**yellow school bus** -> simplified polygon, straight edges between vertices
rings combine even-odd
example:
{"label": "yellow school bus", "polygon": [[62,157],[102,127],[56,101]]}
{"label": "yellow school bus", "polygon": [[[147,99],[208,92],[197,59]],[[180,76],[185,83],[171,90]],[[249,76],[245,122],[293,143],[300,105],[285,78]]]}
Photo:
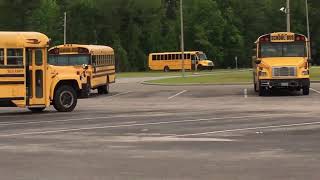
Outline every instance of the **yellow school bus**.
{"label": "yellow school bus", "polygon": [[[182,70],[182,53],[180,52],[166,52],[164,53],[153,53],[149,54],[148,62],[150,71],[151,70],[163,70],[164,72],[168,72],[171,70]],[[184,68],[187,70],[193,70],[197,68],[199,70],[204,70],[206,69],[211,70],[215,67],[213,61],[209,60],[208,59],[206,55],[206,54],[201,51],[188,51],[184,53]]]}
{"label": "yellow school bus", "polygon": [[253,66],[254,88],[257,93],[258,91],[260,96],[270,94],[274,89],[285,88],[294,91],[302,91],[304,95],[309,95],[310,83],[310,73],[309,68],[310,56],[310,50],[308,46],[308,40],[305,35],[288,32],[276,32],[260,36],[255,43],[253,59]]}
{"label": "yellow school bus", "polygon": [[82,93],[81,92],[82,97],[88,97],[91,89],[98,89],[98,94],[105,94],[109,93],[109,84],[114,83],[115,81],[115,61],[114,50],[110,47],[106,46],[92,45],[66,44],[68,45],[60,45],[49,49],[49,64],[63,71],[67,71],[71,68],[82,69],[83,64],[88,65],[88,68],[86,72],[87,76],[86,77],[87,84],[85,84]]}
{"label": "yellow school bus", "polygon": [[82,84],[86,84],[85,77],[84,79],[86,68],[78,69],[73,69],[68,72],[62,72],[47,63],[47,49],[49,45],[49,39],[46,35],[36,32],[0,32],[0,107],[15,107],[28,108],[34,112],[42,112],[47,106],[54,105],[55,109],[61,112],[68,112],[73,111],[77,104],[78,93],[82,90]]}

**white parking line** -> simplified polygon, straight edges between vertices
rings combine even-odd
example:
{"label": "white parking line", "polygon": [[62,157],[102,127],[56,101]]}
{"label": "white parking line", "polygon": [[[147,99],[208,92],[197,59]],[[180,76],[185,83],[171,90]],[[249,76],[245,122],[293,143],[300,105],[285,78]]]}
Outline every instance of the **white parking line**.
{"label": "white parking line", "polygon": [[248,98],[248,89],[244,89],[244,98]]}
{"label": "white parking line", "polygon": [[[0,135],[0,137],[9,137],[27,135],[32,135],[49,134],[56,133],[73,132],[89,130],[108,129],[112,128],[131,127],[147,126],[154,125],[174,124],[181,123],[200,122],[207,121],[211,121],[229,119],[240,119],[253,118],[274,117],[278,115],[274,114],[268,114],[266,115],[245,116],[231,117],[214,118],[202,119],[180,120],[174,121],[154,122],[146,123],[140,123],[128,124],[116,125],[100,126],[90,127],[76,128],[64,129],[50,130],[44,131],[28,132],[20,133],[8,134],[4,134]],[[278,114],[279,117],[284,116],[301,114],[303,113],[291,114],[293,113],[289,114]]]}
{"label": "white parking line", "polygon": [[312,88],[309,89],[311,90],[319,94],[320,94],[320,91],[316,90]]}
{"label": "white parking line", "polygon": [[184,90],[172,96],[168,97],[168,99],[172,99],[188,91],[186,90]]}
{"label": "white parking line", "polygon": [[[171,113],[160,113],[158,114],[152,114],[148,115],[144,114],[138,115],[126,115],[108,116],[101,117],[83,118],[67,119],[57,120],[53,120],[35,121],[29,121],[11,122],[0,122],[0,127],[6,126],[17,125],[21,125],[36,124],[53,123],[64,122],[83,121],[88,121],[104,119],[123,118],[143,117],[155,117],[166,116],[170,116],[173,114]],[[128,122],[127,123],[128,125]]]}
{"label": "white parking line", "polygon": [[131,93],[132,93],[132,91],[129,91],[120,93],[110,96],[108,96],[109,98],[114,97],[115,97],[128,94]]}
{"label": "white parking line", "polygon": [[255,130],[268,129],[283,128],[303,126],[314,125],[320,125],[320,121],[316,122],[305,123],[291,124],[276,125],[272,126],[262,126],[246,128],[236,129],[231,129],[215,131],[207,132],[197,133],[189,134],[185,134],[179,135],[169,136],[169,138],[172,137],[186,137],[191,136],[206,135],[213,134],[226,133],[231,132],[248,131]]}

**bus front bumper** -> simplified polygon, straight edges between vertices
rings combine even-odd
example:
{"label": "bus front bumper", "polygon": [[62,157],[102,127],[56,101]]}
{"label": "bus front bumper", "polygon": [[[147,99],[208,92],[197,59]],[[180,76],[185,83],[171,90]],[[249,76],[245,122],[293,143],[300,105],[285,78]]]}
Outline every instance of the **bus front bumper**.
{"label": "bus front bumper", "polygon": [[310,79],[274,79],[270,80],[260,80],[260,85],[261,87],[276,88],[300,88],[310,86]]}

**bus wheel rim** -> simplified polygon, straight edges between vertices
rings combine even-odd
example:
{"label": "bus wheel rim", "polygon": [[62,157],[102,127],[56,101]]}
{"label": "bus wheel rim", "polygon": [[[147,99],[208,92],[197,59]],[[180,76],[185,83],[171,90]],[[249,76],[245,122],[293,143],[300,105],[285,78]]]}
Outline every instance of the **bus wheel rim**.
{"label": "bus wheel rim", "polygon": [[69,108],[73,105],[74,99],[73,94],[71,92],[67,91],[63,91],[60,95],[60,99],[61,105],[65,108]]}

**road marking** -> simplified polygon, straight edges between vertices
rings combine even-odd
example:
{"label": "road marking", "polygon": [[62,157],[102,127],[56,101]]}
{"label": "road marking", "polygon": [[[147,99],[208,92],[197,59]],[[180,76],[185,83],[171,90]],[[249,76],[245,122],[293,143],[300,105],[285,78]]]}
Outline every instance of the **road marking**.
{"label": "road marking", "polygon": [[320,94],[320,91],[316,90],[312,88],[309,89],[311,90],[319,94]]}
{"label": "road marking", "polygon": [[188,91],[186,90],[184,90],[174,95],[169,97],[168,99],[172,99]]}
{"label": "road marking", "polygon": [[[12,122],[0,122],[0,127],[7,126],[15,125],[19,125],[38,124],[49,123],[64,122],[83,121],[98,120],[103,119],[122,118],[142,117],[153,117],[166,116],[170,116],[173,114],[171,113],[164,113],[160,114],[152,114],[148,115],[144,114],[140,115],[126,115],[110,116],[86,118],[63,119],[59,120],[50,120],[40,121],[36,121]],[[132,124],[133,123],[137,123],[134,121],[130,123]],[[127,124],[131,122],[126,122],[126,124]]]}
{"label": "road marking", "polygon": [[248,89],[244,89],[244,98],[248,98]]}
{"label": "road marking", "polygon": [[109,98],[114,97],[115,97],[128,94],[131,93],[132,93],[132,91],[129,91],[120,93],[110,96],[108,96]]}
{"label": "road marking", "polygon": [[279,128],[290,127],[304,126],[313,125],[320,125],[320,123],[319,121],[317,122],[304,123],[292,124],[275,125],[273,126],[262,126],[247,128],[233,129],[223,130],[207,132],[200,133],[186,134],[170,136],[168,137],[184,137],[193,136],[204,135],[215,134],[231,132],[248,131],[254,130],[269,129]]}
{"label": "road marking", "polygon": [[[89,130],[108,129],[112,128],[131,127],[147,126],[154,125],[172,124],[183,123],[195,122],[212,121],[216,120],[233,119],[239,119],[252,118],[273,117],[278,116],[275,114],[270,114],[266,115],[262,115],[248,116],[228,117],[217,118],[199,119],[186,120],[168,121],[160,122],[140,123],[131,124],[113,125],[103,126],[87,127],[79,128],[61,129],[44,131],[28,132],[20,133],[8,134],[4,134],[0,135],[0,137],[9,137],[27,135],[35,135],[48,134],[57,133],[72,132]],[[280,116],[284,116],[293,115],[295,114],[277,114]],[[303,114],[301,113],[296,113],[299,114]]]}

